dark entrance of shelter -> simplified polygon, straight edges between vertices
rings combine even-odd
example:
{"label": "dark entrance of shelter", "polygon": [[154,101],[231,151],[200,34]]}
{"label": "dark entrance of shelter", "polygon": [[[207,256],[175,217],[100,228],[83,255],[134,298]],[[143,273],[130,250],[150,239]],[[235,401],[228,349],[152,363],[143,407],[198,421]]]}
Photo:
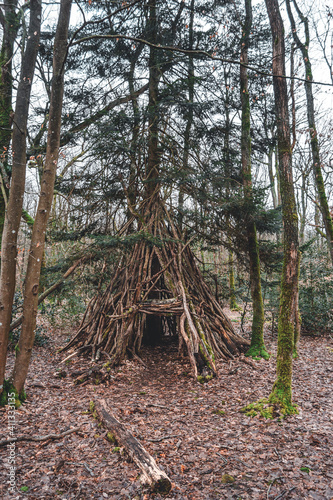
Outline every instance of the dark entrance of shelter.
{"label": "dark entrance of shelter", "polygon": [[146,321],[143,336],[143,345],[155,346],[163,343],[168,340],[173,341],[178,337],[177,316],[171,314],[160,316],[161,315],[146,314]]}

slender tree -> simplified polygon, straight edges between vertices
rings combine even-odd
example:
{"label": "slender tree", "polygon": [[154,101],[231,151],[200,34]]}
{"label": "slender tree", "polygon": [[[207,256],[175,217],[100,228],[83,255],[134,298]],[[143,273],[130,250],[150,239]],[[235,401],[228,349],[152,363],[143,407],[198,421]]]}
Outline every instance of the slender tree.
{"label": "slender tree", "polygon": [[313,173],[319,200],[319,204],[323,219],[328,247],[332,264],[333,264],[333,224],[326,194],[324,181],[322,173],[322,162],[316,125],[313,92],[313,78],[311,61],[309,56],[310,34],[308,17],[304,16],[297,3],[296,0],[292,0],[298,15],[304,27],[305,39],[303,43],[298,34],[296,25],[291,6],[290,0],[286,0],[286,4],[294,41],[297,47],[301,52],[303,60],[306,78],[305,86],[307,105],[307,115],[312,155],[312,161]]}
{"label": "slender tree", "polygon": [[253,315],[252,326],[251,345],[247,355],[254,357],[262,357],[269,360],[269,355],[265,347],[263,330],[264,324],[264,307],[261,288],[261,282],[260,265],[256,226],[252,216],[254,205],[252,190],[251,153],[250,117],[251,117],[248,83],[248,78],[246,65],[248,64],[248,53],[252,21],[252,9],[251,0],[245,0],[245,8],[246,14],[243,29],[243,34],[241,46],[240,67],[240,80],[242,112],[241,141],[241,150],[244,193],[245,201],[249,208],[249,219],[246,226],[250,271],[250,284],[253,307]]}
{"label": "slender tree", "polygon": [[292,168],[292,157],[289,118],[287,83],[285,77],[285,50],[283,21],[280,13],[278,0],[265,0],[271,27],[273,42],[273,55],[272,60],[273,80],[277,126],[279,171],[282,207],[284,256],[281,283],[281,289],[278,330],[277,376],[269,399],[270,403],[277,406],[283,414],[290,414],[298,412],[292,402],[292,357],[299,323],[298,312],[298,284],[300,256],[298,238],[298,219],[294,192]]}
{"label": "slender tree", "polygon": [[276,119],[277,124],[278,160],[282,206],[284,255],[281,282],[281,289],[279,309],[278,334],[277,373],[269,398],[249,405],[242,410],[250,415],[261,412],[263,416],[272,417],[278,414],[286,415],[297,413],[297,408],[292,402],[292,361],[295,342],[295,338],[299,330],[298,303],[298,284],[300,256],[298,238],[298,218],[294,192],[292,168],[292,154],[290,134],[287,85],[285,74],[285,50],[283,21],[280,13],[278,0],[265,0],[271,28],[273,45],[272,64]]}
{"label": "slender tree", "polygon": [[12,76],[13,56],[14,42],[16,38],[19,25],[20,16],[16,13],[17,5],[17,0],[5,0],[2,9],[0,7],[0,23],[2,27],[2,41],[0,55],[0,156],[1,167],[0,174],[0,180],[1,184],[0,195],[0,240],[2,234],[4,223],[8,197],[8,184],[10,172],[8,166],[8,156],[11,139],[13,118],[14,115],[12,107],[12,93],[13,85]]}
{"label": "slender tree", "polygon": [[31,238],[28,264],[25,282],[22,328],[12,376],[13,385],[21,399],[24,393],[24,386],[29,367],[34,340],[38,302],[38,293],[47,224],[51,210],[57,166],[59,155],[61,119],[64,85],[64,68],[67,51],[67,39],[72,0],[61,0],[60,10],[54,44],[53,67],[53,72],[46,156],[41,182],[41,189],[37,211]]}
{"label": "slender tree", "polygon": [[21,217],[25,185],[26,165],[26,146],[27,124],[32,83],[39,43],[41,19],[41,0],[31,0],[30,7],[30,17],[27,42],[22,62],[19,84],[17,92],[14,125],[13,129],[12,148],[13,159],[12,164],[12,174],[10,190],[2,238],[2,251],[0,285],[0,395],[3,389],[8,340],[13,300],[15,289],[16,277],[17,238]]}

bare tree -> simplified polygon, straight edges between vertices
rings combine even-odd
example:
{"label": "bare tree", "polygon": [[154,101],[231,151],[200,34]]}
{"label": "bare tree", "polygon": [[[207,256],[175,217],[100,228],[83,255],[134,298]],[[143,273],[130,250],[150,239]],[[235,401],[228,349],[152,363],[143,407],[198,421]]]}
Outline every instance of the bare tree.
{"label": "bare tree", "polygon": [[248,64],[248,53],[252,21],[252,7],[251,0],[245,0],[245,7],[246,13],[241,46],[241,54],[240,79],[242,112],[241,141],[241,150],[244,194],[245,200],[249,207],[249,218],[246,229],[250,270],[250,284],[253,307],[253,313],[251,343],[250,349],[247,353],[248,356],[261,357],[268,359],[269,355],[265,347],[263,330],[264,324],[264,307],[261,288],[261,279],[259,253],[256,226],[252,216],[254,205],[252,189],[251,156],[251,146],[250,123],[251,112],[250,107],[248,84],[248,78],[246,65]]}
{"label": "bare tree", "polygon": [[291,25],[293,38],[297,48],[301,51],[304,64],[306,79],[305,86],[307,105],[307,116],[312,154],[312,158],[313,174],[319,199],[320,209],[322,214],[328,246],[332,263],[333,265],[333,225],[325,189],[324,179],[322,173],[322,163],[316,125],[313,93],[312,86],[313,79],[312,68],[309,53],[310,35],[308,18],[303,14],[299,8],[296,0],[292,0],[299,18],[304,26],[305,38],[304,44],[301,40],[298,35],[295,21],[291,7],[290,0],[286,0],[286,4],[289,18]]}
{"label": "bare tree", "polygon": [[0,395],[3,389],[9,330],[10,326],[12,307],[16,281],[15,276],[16,272],[17,238],[22,212],[23,199],[25,186],[26,166],[26,146],[27,124],[32,82],[34,73],[39,43],[41,20],[41,0],[31,0],[30,7],[30,17],[27,42],[22,62],[19,85],[17,93],[12,142],[12,152],[13,156],[11,185],[4,225],[1,248],[2,248],[0,287]]}
{"label": "bare tree", "polygon": [[59,155],[61,119],[64,87],[64,65],[67,53],[67,46],[68,30],[72,0],[61,0],[60,10],[54,44],[53,65],[53,74],[50,107],[46,157],[41,182],[41,189],[36,217],[32,233],[27,272],[25,282],[22,329],[18,345],[18,349],[12,376],[13,384],[19,396],[22,397],[26,378],[28,372],[35,334],[36,321],[38,302],[38,293],[47,224],[51,210],[57,166]]}

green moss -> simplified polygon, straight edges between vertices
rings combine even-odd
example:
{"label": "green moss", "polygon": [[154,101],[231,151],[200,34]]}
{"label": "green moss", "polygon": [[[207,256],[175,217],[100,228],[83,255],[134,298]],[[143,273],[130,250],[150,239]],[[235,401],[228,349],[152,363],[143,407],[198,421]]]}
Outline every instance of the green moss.
{"label": "green moss", "polygon": [[311,469],[308,467],[304,467],[306,466],[302,467],[299,469],[303,472],[305,472],[309,474],[309,473]]}
{"label": "green moss", "polygon": [[226,412],[222,410],[218,410],[220,409],[216,410],[213,410],[213,414],[219,415],[221,416],[225,415]]}
{"label": "green moss", "polygon": [[262,358],[266,360],[270,359],[270,355],[267,351],[265,347],[265,345],[258,345],[260,346],[252,345],[244,356],[251,357],[254,359],[258,360]]}
{"label": "green moss", "polygon": [[199,383],[203,384],[209,381],[214,377],[212,376],[214,375],[210,374],[205,376],[199,375],[198,375],[197,379]]}
{"label": "green moss", "polygon": [[23,389],[19,395],[13,384],[8,380],[4,380],[3,386],[3,390],[0,396],[0,407],[8,404],[8,395],[14,393],[15,395],[15,407],[18,408],[22,405],[21,404],[27,399],[26,393]]}
{"label": "green moss", "polygon": [[112,449],[112,453],[119,453],[121,448],[119,447],[115,447]]}
{"label": "green moss", "polygon": [[257,416],[259,414],[263,417],[267,419],[267,418],[271,419],[275,417],[274,407],[270,404],[268,399],[265,398],[250,404],[244,407],[240,410],[243,414],[244,412],[246,416],[253,417]]}
{"label": "green moss", "polygon": [[228,474],[223,474],[222,479],[221,477],[221,481],[223,484],[227,484],[234,483],[235,481],[234,477]]}
{"label": "green moss", "polygon": [[256,402],[250,404],[239,410],[247,416],[252,417],[256,417],[258,414],[264,418],[268,419],[272,419],[277,418],[281,419],[288,415],[296,414],[298,413],[297,406],[289,403],[290,402],[282,402],[280,398],[275,398],[272,393],[268,399],[264,398]]}
{"label": "green moss", "polygon": [[293,415],[298,413],[297,405],[292,403],[291,396],[291,386],[290,390],[286,391],[286,388],[275,382],[272,391],[271,395],[269,397],[269,402],[274,406],[276,413],[279,413],[281,418],[282,418],[288,415]]}
{"label": "green moss", "polygon": [[110,432],[108,432],[106,438],[107,436],[107,440],[111,443],[115,443],[113,444],[117,443],[117,441],[115,435]]}

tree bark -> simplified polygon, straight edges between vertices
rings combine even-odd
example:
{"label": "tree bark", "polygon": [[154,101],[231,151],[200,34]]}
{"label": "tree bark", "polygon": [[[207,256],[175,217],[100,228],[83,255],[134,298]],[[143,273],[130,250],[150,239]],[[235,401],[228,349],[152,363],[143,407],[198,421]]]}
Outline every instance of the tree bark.
{"label": "tree bark", "polygon": [[153,492],[167,494],[171,489],[171,482],[167,475],[163,471],[159,469],[154,459],[145,449],[137,439],[113,416],[109,412],[105,401],[101,400],[95,407],[98,417],[106,428],[116,439],[117,443],[123,446],[130,457],[138,466],[141,470],[143,474],[143,481],[150,486]]}
{"label": "tree bark", "polygon": [[[264,308],[261,287],[261,278],[260,269],[259,250],[257,238],[256,226],[252,215],[254,204],[252,189],[251,156],[250,113],[250,106],[247,69],[241,64],[240,69],[241,98],[242,110],[241,139],[241,151],[244,194],[245,200],[249,208],[249,218],[246,229],[249,255],[250,277],[250,284],[253,307],[252,333],[251,338],[251,345],[247,355],[254,357],[261,357],[268,359],[269,355],[265,347],[263,330],[264,322]],[[243,31],[240,62],[245,65],[248,65],[248,53],[252,21],[252,9],[251,0],[245,0],[245,6],[246,14]]]}
{"label": "tree bark", "polygon": [[300,256],[298,238],[298,219],[293,185],[292,164],[287,85],[285,77],[285,51],[283,22],[280,13],[278,0],[265,0],[271,28],[273,41],[273,80],[277,126],[279,170],[281,193],[284,237],[284,255],[281,282],[280,308],[279,312],[278,333],[277,377],[269,397],[270,403],[277,406],[283,414],[290,414],[298,412],[292,402],[292,359],[297,320],[298,286],[299,266]]}
{"label": "tree bark", "polygon": [[45,235],[52,204],[57,165],[59,154],[61,119],[64,85],[64,65],[67,53],[67,44],[68,30],[72,0],[61,0],[59,18],[54,43],[53,66],[53,74],[49,118],[47,148],[45,163],[41,181],[41,190],[36,217],[32,233],[28,264],[25,282],[22,329],[18,345],[18,349],[12,376],[13,384],[19,396],[22,394],[26,377],[28,372],[34,340],[38,302],[38,294],[41,268],[45,242]]}
{"label": "tree bark", "polygon": [[9,175],[8,164],[8,155],[12,132],[13,115],[12,104],[12,63],[14,42],[16,38],[19,24],[19,16],[16,14],[17,0],[5,0],[3,4],[3,19],[1,23],[3,32],[0,56],[0,156],[0,161],[4,172],[0,172],[3,182],[3,188],[0,193],[0,240],[3,231],[8,195],[8,189],[3,174]]}
{"label": "tree bark", "polygon": [[[190,54],[188,60],[187,80],[188,94],[188,99],[187,120],[184,135],[184,146],[181,177],[180,181],[178,201],[178,225],[181,233],[183,228],[184,204],[184,183],[188,170],[190,146],[190,137],[194,115],[193,109],[194,95],[194,66],[193,55]],[[188,49],[193,51],[194,35],[193,27],[194,21],[194,6],[195,0],[191,0],[190,10],[189,33],[189,44]]]}
{"label": "tree bark", "polygon": [[0,285],[0,393],[2,393],[5,370],[9,330],[11,319],[12,307],[16,281],[17,238],[22,212],[23,199],[25,186],[26,160],[26,139],[28,114],[30,101],[31,89],[39,43],[41,19],[41,0],[31,0],[30,7],[30,18],[27,43],[22,62],[20,78],[16,100],[15,118],[13,130],[12,147],[13,156],[11,185],[2,239],[2,255]]}
{"label": "tree bark", "polygon": [[[148,138],[148,154],[146,172],[146,192],[145,196],[147,200],[158,194],[160,187],[158,182],[160,158],[159,156],[158,141],[159,108],[158,97],[158,89],[160,77],[160,71],[158,65],[157,49],[150,46],[149,63],[149,92],[148,115],[148,125],[149,129]],[[157,43],[157,15],[156,0],[149,0],[148,4],[149,10],[149,40],[155,44]]]}
{"label": "tree bark", "polygon": [[312,83],[313,79],[311,62],[309,56],[309,51],[310,37],[308,20],[301,12],[295,0],[293,0],[297,13],[304,26],[305,36],[305,41],[303,44],[298,35],[296,25],[290,4],[290,0],[286,0],[286,4],[289,18],[291,25],[293,38],[296,45],[302,54],[304,64],[306,79],[305,86],[307,105],[307,115],[312,155],[312,161],[313,173],[319,199],[320,208],[324,224],[327,242],[332,265],[333,265],[333,225],[327,198],[325,188],[322,172],[322,166],[319,143],[317,134],[315,118],[314,101],[312,87]]}

